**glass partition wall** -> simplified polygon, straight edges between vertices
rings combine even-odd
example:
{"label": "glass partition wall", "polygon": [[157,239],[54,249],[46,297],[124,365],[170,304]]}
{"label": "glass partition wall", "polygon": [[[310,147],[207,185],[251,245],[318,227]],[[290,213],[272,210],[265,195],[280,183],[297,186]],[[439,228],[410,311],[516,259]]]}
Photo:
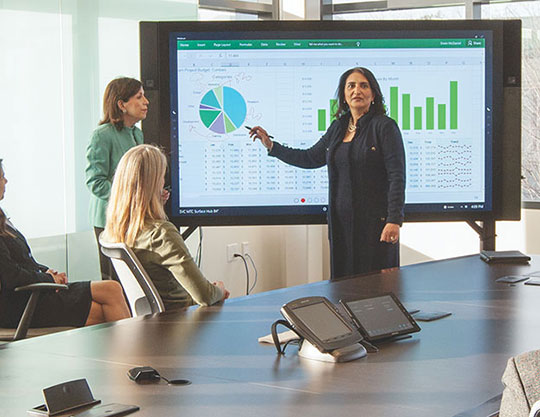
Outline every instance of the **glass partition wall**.
{"label": "glass partition wall", "polygon": [[197,5],[196,1],[135,0],[130,2],[113,0],[90,1],[74,0],[5,0],[0,3],[0,72],[3,98],[0,102],[3,130],[0,140],[0,156],[4,161],[8,183],[5,198],[1,204],[14,224],[30,241],[35,256],[40,262],[67,273],[71,281],[78,280],[99,279],[97,255],[92,228],[88,219],[88,207],[89,195],[84,181],[85,152],[88,141],[101,116],[101,99],[108,80],[120,76],[139,77],[139,45],[138,22],[142,20],[197,20]]}

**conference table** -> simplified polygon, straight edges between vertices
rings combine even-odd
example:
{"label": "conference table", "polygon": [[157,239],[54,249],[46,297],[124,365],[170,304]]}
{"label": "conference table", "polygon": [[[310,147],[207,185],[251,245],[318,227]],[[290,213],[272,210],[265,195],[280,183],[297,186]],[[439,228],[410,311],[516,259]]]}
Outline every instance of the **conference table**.
{"label": "conference table", "polygon": [[[29,339],[0,346],[0,416],[25,416],[28,409],[43,402],[42,388],[85,377],[95,397],[105,403],[137,404],[141,409],[133,416],[236,416],[264,417],[287,416],[386,416],[419,417],[486,416],[498,407],[498,398],[503,388],[500,380],[509,356],[540,348],[540,286],[498,283],[495,279],[507,275],[540,273],[540,256],[533,256],[530,265],[503,264],[491,265],[485,263],[476,255],[407,266],[331,282],[325,281],[227,300],[223,305],[141,317]],[[258,337],[268,334],[272,323],[280,317],[280,306],[296,298],[315,295],[324,296],[335,302],[393,291],[409,309],[452,312],[452,316],[436,321],[419,323],[422,329],[410,338],[381,345],[378,352],[348,363],[326,363],[298,357],[296,346],[288,346],[285,356],[278,356],[273,345],[258,343]],[[150,365],[167,378],[187,378],[191,385],[175,386],[162,381],[152,384],[136,384],[126,376],[131,367]]]}

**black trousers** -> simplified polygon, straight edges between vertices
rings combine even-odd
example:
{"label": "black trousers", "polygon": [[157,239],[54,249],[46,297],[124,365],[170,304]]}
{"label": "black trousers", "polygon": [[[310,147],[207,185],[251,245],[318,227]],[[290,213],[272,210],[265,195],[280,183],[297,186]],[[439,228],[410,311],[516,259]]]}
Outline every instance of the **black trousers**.
{"label": "black trousers", "polygon": [[104,228],[94,227],[94,230],[97,242],[99,255],[101,275],[103,280],[109,280],[111,279],[119,282],[118,277],[110,260],[110,259],[101,252],[101,246],[99,242],[99,235],[103,232]]}

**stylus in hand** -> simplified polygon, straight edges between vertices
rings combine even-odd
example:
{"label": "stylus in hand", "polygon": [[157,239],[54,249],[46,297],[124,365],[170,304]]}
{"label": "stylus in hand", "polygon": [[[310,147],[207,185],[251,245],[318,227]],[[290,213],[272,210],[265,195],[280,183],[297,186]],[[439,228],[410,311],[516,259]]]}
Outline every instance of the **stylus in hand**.
{"label": "stylus in hand", "polygon": [[[244,126],[245,128],[251,131],[252,127],[248,126]],[[273,139],[275,138],[271,135],[268,135],[268,138]]]}

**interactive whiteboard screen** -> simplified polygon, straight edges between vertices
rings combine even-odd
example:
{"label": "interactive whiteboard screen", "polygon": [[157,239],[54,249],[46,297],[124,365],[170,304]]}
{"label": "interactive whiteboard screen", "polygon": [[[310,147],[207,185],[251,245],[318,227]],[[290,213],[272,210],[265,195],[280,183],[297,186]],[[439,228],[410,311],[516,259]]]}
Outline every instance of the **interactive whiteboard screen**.
{"label": "interactive whiteboard screen", "polygon": [[172,170],[172,213],[174,217],[288,214],[323,214],[327,211],[328,183],[326,168],[308,170],[289,166],[270,156],[260,142],[251,142],[246,126],[262,125],[279,143],[298,148],[309,148],[322,136],[334,119],[337,83],[340,75],[349,68],[360,66],[370,68],[381,86],[389,116],[395,120],[402,132],[406,154],[406,212],[489,211],[492,207],[492,119],[492,30],[469,31],[459,30],[382,32],[381,33],[348,31],[300,32],[173,32],[169,34]]}

